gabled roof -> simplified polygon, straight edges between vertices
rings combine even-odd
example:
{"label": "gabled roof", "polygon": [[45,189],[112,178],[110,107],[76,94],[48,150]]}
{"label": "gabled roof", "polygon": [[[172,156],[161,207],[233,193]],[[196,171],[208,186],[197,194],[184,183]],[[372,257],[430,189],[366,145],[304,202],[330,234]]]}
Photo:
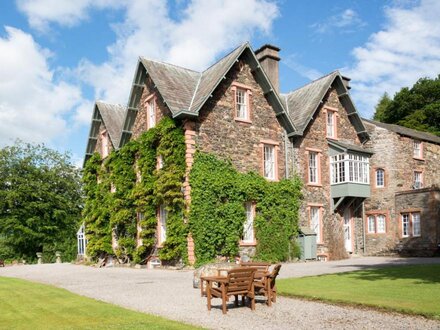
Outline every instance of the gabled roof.
{"label": "gabled roof", "polygon": [[133,82],[119,146],[124,144],[131,138],[131,130],[135,121],[142,92],[147,76],[149,76],[163,101],[169,108],[174,118],[191,117],[197,117],[200,110],[241,55],[248,62],[254,72],[257,80],[275,111],[278,119],[289,134],[295,134],[295,126],[288,115],[280,98],[262,68],[248,42],[244,43],[203,72],[199,72],[156,61],[140,58]]}
{"label": "gabled roof", "polygon": [[389,124],[362,118],[365,123],[374,125],[391,131],[401,135],[410,137],[418,140],[431,142],[436,144],[440,144],[440,137],[426,132],[423,132],[412,129],[398,125],[393,124]]}
{"label": "gabled roof", "polygon": [[92,120],[92,124],[90,129],[88,141],[86,149],[86,154],[84,164],[90,157],[94,153],[101,123],[104,125],[108,133],[114,149],[117,149],[119,145],[126,109],[124,106],[117,104],[111,104],[100,101],[95,102]]}
{"label": "gabled roof", "polygon": [[358,135],[364,139],[368,138],[368,134],[357,111],[345,85],[344,85],[342,77],[339,71],[334,71],[316,80],[309,83],[302,87],[287,94],[283,94],[284,102],[289,114],[293,121],[299,135],[302,135],[313,118],[322,101],[331,86],[336,88],[341,104],[346,108],[351,122],[355,128]]}

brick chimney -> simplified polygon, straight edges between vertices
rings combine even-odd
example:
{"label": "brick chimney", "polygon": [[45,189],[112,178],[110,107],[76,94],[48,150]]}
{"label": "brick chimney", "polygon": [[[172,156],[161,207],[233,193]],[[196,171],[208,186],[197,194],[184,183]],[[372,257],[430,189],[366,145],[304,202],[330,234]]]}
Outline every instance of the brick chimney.
{"label": "brick chimney", "polygon": [[275,90],[275,91],[279,93],[279,63],[280,59],[279,54],[280,48],[269,44],[265,44],[254,52],[261,65],[266,74],[270,80]]}

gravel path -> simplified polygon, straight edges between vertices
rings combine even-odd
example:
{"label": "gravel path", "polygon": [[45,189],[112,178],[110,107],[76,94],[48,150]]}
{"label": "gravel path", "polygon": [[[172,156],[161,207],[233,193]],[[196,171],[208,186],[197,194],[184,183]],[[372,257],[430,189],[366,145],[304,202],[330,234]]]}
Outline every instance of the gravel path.
{"label": "gravel path", "polygon": [[[0,268],[0,276],[16,277],[49,284],[64,288],[72,292],[132,309],[214,329],[236,329],[241,327],[248,329],[308,329],[312,328],[327,329],[440,329],[440,321],[428,320],[423,318],[356,308],[335,306],[327,304],[280,297],[271,309],[261,301],[257,302],[256,311],[252,312],[249,308],[233,308],[231,303],[227,315],[221,315],[220,299],[215,299],[213,309],[208,313],[206,306],[206,298],[200,298],[200,291],[192,288],[192,271],[153,270],[122,268],[108,268],[104,269],[66,264],[39,265],[19,266]],[[313,262],[290,264],[284,264],[279,277],[303,276],[366,268],[378,265],[440,263],[440,258],[434,259],[361,258],[353,258],[348,260],[333,262]]]}

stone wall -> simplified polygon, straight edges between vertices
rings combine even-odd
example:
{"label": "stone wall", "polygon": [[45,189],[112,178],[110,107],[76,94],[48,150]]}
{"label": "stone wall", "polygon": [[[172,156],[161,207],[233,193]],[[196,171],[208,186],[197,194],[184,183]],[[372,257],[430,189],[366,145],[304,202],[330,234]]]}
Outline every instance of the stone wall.
{"label": "stone wall", "polygon": [[[352,144],[361,145],[355,129],[349,120],[346,110],[340,102],[335,89],[331,88],[323,100],[323,103],[314,115],[313,119],[305,131],[303,137],[296,138],[293,142],[297,167],[296,170],[304,182],[304,190],[303,188],[304,199],[300,211],[300,225],[310,227],[310,223],[308,206],[320,206],[322,210],[323,244],[318,244],[318,254],[327,255],[331,258],[342,257],[346,256],[343,239],[342,226],[342,216],[339,214],[334,214],[331,207],[330,184],[330,162],[328,141],[326,135],[326,108],[336,110],[337,122],[337,139]],[[320,155],[321,181],[319,185],[308,185],[308,151],[319,151]],[[334,251],[329,251],[329,243],[331,243],[331,249]],[[356,223],[352,219],[352,227]]]}
{"label": "stone wall", "polygon": [[400,218],[401,214],[407,212],[420,212],[420,223],[421,233],[420,237],[412,237],[412,233],[409,237],[402,237],[399,235],[397,247],[397,251],[402,255],[423,256],[432,256],[440,252],[440,188],[436,187],[400,192],[396,194],[396,210],[397,218]]}
{"label": "stone wall", "polygon": [[[369,215],[385,214],[386,218],[386,234],[372,234],[366,233],[366,253],[370,255],[393,253],[398,252],[398,248],[402,245],[401,241],[400,210],[411,204],[409,200],[398,198],[399,193],[405,191],[413,191],[416,197],[418,189],[413,190],[413,180],[414,170],[419,170],[423,172],[424,187],[440,184],[440,146],[429,142],[423,142],[423,160],[415,159],[413,155],[413,139],[393,132],[370,123],[364,123],[372,139],[365,145],[374,151],[374,155],[370,158],[371,197],[365,201],[365,227]],[[377,168],[385,169],[385,184],[383,188],[376,187],[376,181],[375,172]]]}
{"label": "stone wall", "polygon": [[[202,108],[199,115],[199,119],[196,123],[195,130],[197,134],[196,139],[197,145],[200,150],[212,153],[224,159],[230,159],[235,167],[242,172],[254,171],[262,175],[263,165],[262,140],[271,140],[278,144],[276,151],[278,163],[278,179],[285,178],[285,148],[283,134],[283,129],[276,118],[274,110],[264,96],[263,91],[255,79],[248,65],[240,61],[234,65],[221,84]],[[235,116],[233,82],[237,82],[250,88],[252,94],[250,98],[250,121],[236,121]]]}

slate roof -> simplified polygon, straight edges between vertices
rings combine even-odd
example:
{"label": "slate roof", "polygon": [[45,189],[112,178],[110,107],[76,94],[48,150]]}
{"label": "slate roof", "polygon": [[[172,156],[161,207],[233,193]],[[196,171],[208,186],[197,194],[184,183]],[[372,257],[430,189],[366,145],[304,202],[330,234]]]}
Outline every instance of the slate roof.
{"label": "slate roof", "polygon": [[124,118],[125,115],[126,107],[119,104],[112,104],[106,103],[102,101],[97,101],[96,105],[101,115],[103,123],[107,130],[110,138],[112,142],[115,149],[118,148],[121,135]]}
{"label": "slate roof", "polygon": [[370,124],[386,129],[401,135],[411,137],[419,140],[431,142],[436,144],[440,144],[440,137],[426,132],[423,132],[412,129],[398,125],[393,124],[389,124],[362,118],[363,121]]}
{"label": "slate roof", "polygon": [[149,75],[159,94],[172,113],[173,117],[186,116],[198,116],[199,111],[241,55],[246,51],[246,59],[250,64],[266,96],[271,103],[279,120],[289,134],[293,134],[295,130],[294,125],[287,113],[281,99],[274,89],[269,79],[262,69],[249,44],[245,43],[232,51],[203,72],[199,72],[173,65],[140,57],[136,71],[125,117],[119,147],[129,140],[131,136],[131,130],[136,118],[141,94],[141,90],[147,76]]}
{"label": "slate roof", "polygon": [[119,145],[126,111],[126,107],[118,104],[111,104],[101,101],[97,101],[94,106],[93,116],[86,149],[85,159],[83,164],[85,165],[86,161],[91,157],[95,150],[101,122],[106,128],[114,148],[117,149]]}
{"label": "slate roof", "polygon": [[287,94],[283,94],[283,97],[287,106],[288,112],[294,123],[297,129],[301,132],[305,130],[309,122],[328,90],[331,86],[338,72],[335,71],[329,74],[309,83],[306,85]]}

